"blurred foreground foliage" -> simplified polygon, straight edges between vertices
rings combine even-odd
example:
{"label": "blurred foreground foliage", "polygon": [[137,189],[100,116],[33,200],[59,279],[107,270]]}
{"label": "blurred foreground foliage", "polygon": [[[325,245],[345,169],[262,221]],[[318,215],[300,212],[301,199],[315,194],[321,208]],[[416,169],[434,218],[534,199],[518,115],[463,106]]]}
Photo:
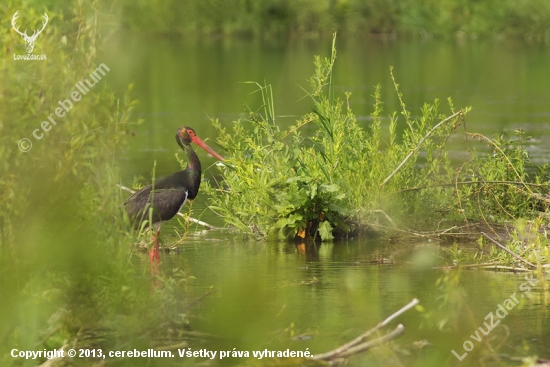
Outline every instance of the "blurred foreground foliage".
{"label": "blurred foreground foliage", "polygon": [[130,1],[122,1],[124,25],[129,29],[158,34],[213,34],[236,35],[259,35],[271,37],[294,34],[316,36],[337,31],[347,34],[399,34],[450,37],[508,36],[550,40],[550,4],[544,0],[526,0],[522,1],[506,0],[448,0],[435,2],[430,0],[402,0],[398,1],[368,0],[266,0],[259,1],[243,0],[180,0],[157,1],[144,0]]}
{"label": "blurred foreground foliage", "polygon": [[[258,86],[264,102],[258,110],[249,108],[229,131],[214,120],[219,132],[218,143],[226,150],[228,161],[219,168],[223,178],[216,184],[205,189],[211,194],[210,208],[225,219],[226,223],[243,233],[258,238],[308,238],[328,240],[371,232],[382,233],[409,227],[437,232],[449,227],[474,221],[501,223],[522,218],[530,219],[545,215],[547,201],[543,195],[548,186],[546,168],[534,171],[524,146],[526,138],[519,129],[515,138],[506,139],[499,136],[492,139],[464,131],[465,150],[469,153],[469,159],[458,164],[451,162],[445,149],[446,143],[462,123],[469,108],[457,111],[449,98],[449,115],[442,114],[439,100],[424,104],[417,117],[407,109],[398,85],[394,80],[396,90],[402,109],[383,118],[383,103],[379,85],[374,91],[374,104],[368,129],[362,129],[350,107],[350,92],[337,97],[333,87],[332,70],[336,57],[336,49],[333,41],[332,54],[327,58],[315,57],[315,73],[310,80],[310,91],[306,94],[313,102],[313,111],[302,116],[295,125],[285,130],[277,124],[270,86]],[[492,149],[492,154],[477,152],[475,137]],[[306,125],[315,125],[313,136],[303,136],[299,130]]]}
{"label": "blurred foreground foliage", "polygon": [[[46,132],[41,129],[42,122],[59,107],[58,102],[69,99],[77,82],[86,78],[103,62],[97,58],[104,38],[109,36],[114,21],[109,8],[103,8],[98,1],[87,2],[76,1],[70,7],[46,9],[42,4],[0,4],[0,27],[7,32],[2,32],[0,55],[0,205],[0,283],[2,301],[0,305],[0,361],[3,366],[22,363],[10,356],[10,349],[28,350],[57,349],[63,346],[95,348],[104,347],[115,349],[121,339],[139,347],[150,339],[136,339],[144,333],[154,336],[156,326],[169,319],[176,328],[186,326],[186,317],[175,305],[183,296],[174,297],[188,277],[178,270],[158,281],[162,289],[151,293],[148,267],[135,267],[131,261],[136,260],[129,246],[135,239],[124,228],[124,221],[120,214],[121,193],[115,185],[119,182],[115,161],[115,151],[125,142],[131,112],[136,102],[131,99],[131,86],[124,95],[118,96],[110,89],[108,73],[62,117],[53,116],[57,123]],[[14,61],[13,54],[26,54],[23,39],[11,27],[10,22],[15,11],[19,11],[21,30],[32,27],[24,22],[36,21],[39,26],[45,10],[50,21],[36,42],[34,54],[46,54],[47,61]],[[34,145],[26,154],[17,148],[20,138],[28,138]],[[39,140],[32,136],[35,130],[44,136]],[[33,362],[33,366],[43,362],[43,358]],[[136,273],[136,269],[144,269],[144,274]]]}

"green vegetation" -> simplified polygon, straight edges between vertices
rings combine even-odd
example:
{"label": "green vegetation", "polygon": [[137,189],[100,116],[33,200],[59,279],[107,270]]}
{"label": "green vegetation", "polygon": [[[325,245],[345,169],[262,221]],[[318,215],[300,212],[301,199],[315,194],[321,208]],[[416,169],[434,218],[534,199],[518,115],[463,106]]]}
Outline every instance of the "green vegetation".
{"label": "green vegetation", "polygon": [[[13,60],[13,53],[25,53],[21,37],[12,30],[1,35],[0,59],[0,265],[0,364],[17,365],[28,363],[10,358],[10,349],[31,350],[87,347],[108,350],[186,347],[189,336],[188,293],[191,275],[166,261],[162,272],[151,284],[147,258],[131,251],[136,238],[130,233],[119,210],[122,200],[115,156],[128,135],[136,102],[132,98],[132,86],[121,96],[109,89],[109,73],[46,132],[43,123],[74,90],[77,82],[86,78],[103,62],[97,57],[104,39],[117,25],[111,8],[101,1],[76,2],[65,8],[48,8],[49,21],[34,52],[47,54],[47,61],[27,62]],[[374,89],[370,128],[362,129],[348,105],[352,94],[336,95],[332,71],[337,56],[334,44],[329,58],[317,57],[307,96],[314,107],[288,129],[278,125],[270,86],[258,86],[264,102],[260,109],[251,109],[228,130],[216,123],[219,133],[218,142],[227,152],[227,164],[219,168],[219,182],[201,187],[210,197],[211,208],[241,233],[258,238],[304,238],[325,240],[360,235],[366,232],[384,233],[409,227],[432,230],[435,235],[459,223],[514,223],[516,230],[510,239],[510,249],[538,267],[549,259],[547,238],[540,233],[547,222],[546,169],[534,170],[524,147],[527,139],[521,130],[514,139],[465,134],[469,160],[453,165],[445,150],[447,140],[460,129],[468,109],[457,110],[450,99],[444,114],[438,100],[423,106],[418,117],[407,108],[398,86],[394,83],[403,110],[385,115],[381,87]],[[273,34],[296,31],[314,33],[330,29],[400,31],[408,29],[393,27],[349,20],[361,12],[350,11],[337,24],[320,19],[346,13],[326,11],[326,3],[278,2],[278,6],[295,10],[269,10],[270,2],[219,2],[219,10],[197,14],[195,26],[177,17],[187,13],[170,7],[204,10],[211,2],[167,2],[148,8],[153,3],[139,2],[135,10],[125,9],[127,27],[149,29],[153,32],[263,33],[265,23]],[[243,310],[253,316],[253,325],[261,330],[259,316],[282,317],[265,328],[279,328],[291,316],[284,314],[287,302],[310,302],[302,288],[329,279],[313,278],[285,285],[297,289],[294,300],[272,280],[271,267],[251,278],[248,267],[224,265],[216,276],[223,279],[231,304],[224,303],[211,322],[222,328],[240,323]],[[351,305],[363,315],[378,309],[388,296],[359,276],[347,285],[346,297],[334,297],[337,308]],[[34,4],[0,4],[2,29],[11,29],[10,20],[16,10],[40,21],[41,8]],[[238,18],[229,29],[223,20],[242,6],[268,14],[262,23],[252,11],[249,26],[242,27]],[[521,261],[506,253],[497,250],[473,255],[476,260],[491,258],[504,265],[519,266]],[[265,340],[265,335],[249,339],[248,329],[235,327],[225,343],[247,344],[250,339]],[[457,290],[459,273],[439,283],[442,294]],[[124,365],[148,365],[156,363],[144,358],[106,362]],[[272,300],[276,294],[277,302],[242,307],[242,299]],[[17,148],[21,138],[29,138],[34,146],[26,154]],[[359,289],[363,292],[366,284],[371,304],[357,303]],[[348,315],[339,312],[327,324],[340,324]],[[469,259],[455,246],[453,254],[459,263]],[[490,149],[491,153],[476,151],[476,138]],[[332,2],[333,6],[355,9],[357,3]],[[514,8],[513,2],[500,3],[500,9]],[[306,331],[316,320],[295,327]],[[91,360],[58,362],[88,365]],[[32,135],[37,128],[45,134],[39,140]],[[446,306],[455,307],[457,298],[450,297]],[[194,337],[203,341],[207,336],[195,332]],[[293,271],[289,280],[304,275]],[[545,8],[537,11],[543,23]],[[285,337],[280,344],[296,342]],[[298,15],[317,11],[318,16]],[[409,291],[421,292],[424,284]],[[381,1],[378,8],[390,11]],[[533,35],[545,36],[542,28]],[[288,324],[294,337],[294,322]],[[549,286],[541,280],[546,293]]]}
{"label": "green vegetation", "polygon": [[[384,120],[380,87],[375,88],[372,121],[368,130],[361,129],[349,105],[350,94],[334,96],[332,72],[337,53],[333,44],[331,58],[315,58],[315,72],[310,81],[310,90],[307,94],[313,102],[313,112],[306,114],[288,129],[281,129],[276,123],[274,103],[271,98],[269,86],[260,87],[265,102],[258,112],[250,110],[228,131],[215,121],[219,134],[218,142],[227,152],[227,164],[220,168],[222,179],[216,188],[207,188],[211,195],[210,207],[228,223],[243,233],[260,238],[271,237],[285,238],[306,237],[328,240],[368,231],[383,232],[396,226],[435,230],[445,222],[449,227],[474,221],[501,223],[521,218],[533,219],[546,208],[541,196],[548,183],[543,181],[543,171],[529,178],[530,161],[524,146],[524,134],[519,130],[517,139],[489,139],[479,135],[465,133],[465,149],[470,150],[470,159],[456,166],[451,163],[445,150],[446,142],[462,122],[468,108],[457,112],[449,98],[450,116],[441,114],[438,100],[423,106],[417,118],[407,109],[397,83],[395,87],[403,111],[394,113]],[[494,150],[493,154],[476,153],[474,137],[478,137]],[[313,136],[303,137],[299,130],[306,125],[314,125]]]}
{"label": "green vegetation", "polygon": [[368,1],[356,0],[266,0],[262,1],[240,0],[193,0],[183,1],[173,0],[158,2],[141,0],[123,2],[124,23],[129,29],[160,34],[205,34],[281,36],[287,34],[300,34],[314,36],[338,31],[347,34],[401,34],[427,36],[451,36],[468,37],[491,36],[517,36],[532,39],[550,39],[550,6],[546,0],[531,0],[519,1],[509,0],[497,1],[449,0],[437,2],[426,0],[408,0],[394,1],[372,0]]}
{"label": "green vegetation", "polygon": [[[49,23],[39,38],[34,53],[47,55],[47,61],[14,61],[13,54],[26,54],[21,37],[13,31],[2,33],[0,59],[0,205],[0,285],[2,296],[0,307],[0,361],[3,366],[23,363],[10,357],[10,349],[30,350],[55,349],[70,345],[74,348],[81,346],[114,348],[121,343],[133,340],[135,346],[146,342],[134,339],[146,332],[156,336],[158,324],[169,319],[174,331],[183,328],[188,321],[174,306],[185,301],[181,291],[188,276],[176,268],[159,278],[160,289],[150,295],[149,268],[135,266],[130,244],[136,240],[125,228],[120,209],[121,194],[116,185],[119,181],[115,161],[115,151],[124,143],[132,109],[135,104],[131,97],[131,87],[124,96],[116,96],[109,88],[108,73],[60,118],[53,114],[56,124],[49,126],[49,131],[42,130],[43,121],[59,107],[58,102],[70,98],[77,82],[86,78],[103,62],[97,58],[102,33],[102,21],[110,21],[108,14],[98,22],[98,14],[105,11],[96,1],[90,4],[77,2],[66,15],[49,9]],[[31,7],[2,4],[0,8],[1,29],[11,29],[10,20],[16,10],[40,20],[39,10]],[[20,138],[29,138],[33,145],[26,154],[17,148]],[[43,135],[40,140],[32,136],[36,128]],[[32,364],[45,362],[44,357]]]}

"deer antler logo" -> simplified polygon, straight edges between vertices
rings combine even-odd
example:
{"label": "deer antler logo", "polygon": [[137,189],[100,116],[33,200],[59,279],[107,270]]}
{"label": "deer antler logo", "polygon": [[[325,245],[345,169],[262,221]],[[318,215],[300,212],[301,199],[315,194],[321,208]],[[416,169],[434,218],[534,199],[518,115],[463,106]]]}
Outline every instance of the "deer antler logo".
{"label": "deer antler logo", "polygon": [[48,22],[48,16],[46,13],[44,14],[45,22],[43,22],[42,30],[34,30],[34,33],[30,36],[27,35],[26,30],[24,32],[20,32],[16,24],[16,21],[19,16],[18,11],[12,16],[11,25],[17,33],[21,35],[25,43],[28,54],[32,53],[34,48],[36,39],[42,32],[46,26]]}

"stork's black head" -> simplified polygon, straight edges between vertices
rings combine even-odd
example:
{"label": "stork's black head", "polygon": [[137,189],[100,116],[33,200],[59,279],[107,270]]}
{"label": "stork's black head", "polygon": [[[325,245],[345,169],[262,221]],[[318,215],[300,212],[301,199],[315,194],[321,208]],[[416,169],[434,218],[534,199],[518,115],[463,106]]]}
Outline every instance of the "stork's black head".
{"label": "stork's black head", "polygon": [[182,127],[180,128],[179,128],[176,134],[176,140],[181,147],[183,148],[182,144],[188,145],[193,141],[196,136],[195,132],[192,128],[188,127]]}

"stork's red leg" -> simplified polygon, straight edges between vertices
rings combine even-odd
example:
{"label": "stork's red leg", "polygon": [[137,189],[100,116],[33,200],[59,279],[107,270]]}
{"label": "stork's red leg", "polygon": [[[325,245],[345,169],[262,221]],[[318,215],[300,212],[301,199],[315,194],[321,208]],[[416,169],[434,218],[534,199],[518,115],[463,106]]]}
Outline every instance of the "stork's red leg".
{"label": "stork's red leg", "polygon": [[160,273],[159,272],[160,256],[160,229],[158,229],[156,235],[152,237],[154,238],[151,240],[153,241],[153,245],[150,251],[149,252],[150,266],[151,270],[151,276],[154,278],[156,274]]}

